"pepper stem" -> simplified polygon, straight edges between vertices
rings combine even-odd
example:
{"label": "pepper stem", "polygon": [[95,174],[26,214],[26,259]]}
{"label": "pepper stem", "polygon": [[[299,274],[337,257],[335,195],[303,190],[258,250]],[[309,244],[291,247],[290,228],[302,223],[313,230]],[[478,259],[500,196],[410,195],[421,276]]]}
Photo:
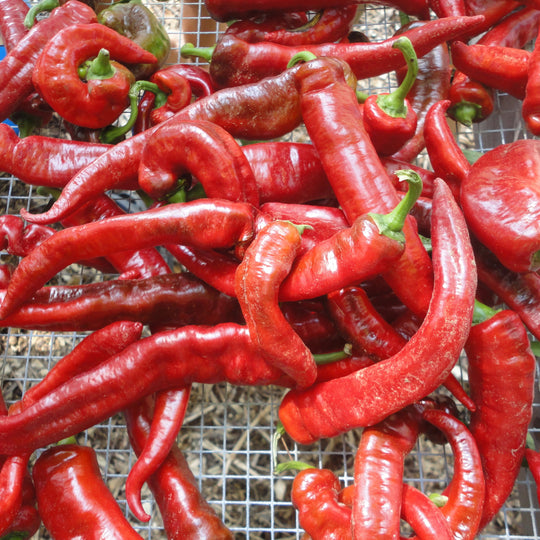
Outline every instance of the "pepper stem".
{"label": "pepper stem", "polygon": [[307,62],[316,59],[316,55],[315,55],[309,51],[301,51],[297,53],[288,61],[287,68],[290,68],[301,62]]}
{"label": "pepper stem", "polygon": [[279,474],[286,471],[293,470],[299,471],[309,469],[316,469],[314,466],[304,462],[291,460],[292,461],[283,462],[277,465],[274,470],[275,474]]}
{"label": "pepper stem", "polygon": [[466,126],[470,127],[473,123],[473,122],[481,120],[481,106],[477,104],[470,102],[466,101],[462,101],[454,106],[449,111],[452,117],[458,122]]}
{"label": "pepper stem", "polygon": [[36,17],[41,13],[45,12],[49,12],[59,6],[59,0],[41,0],[40,2],[32,6],[27,13],[24,19],[23,23],[26,28],[30,29],[35,23]]}
{"label": "pepper stem", "polygon": [[181,47],[180,52],[182,57],[193,57],[191,56],[199,57],[205,60],[210,63],[212,59],[213,53],[215,49],[215,45],[208,47],[196,47],[191,43],[186,43]]}
{"label": "pepper stem", "polygon": [[146,91],[151,92],[155,95],[154,109],[158,108],[162,106],[166,103],[168,97],[167,93],[160,89],[158,85],[149,81],[140,79],[132,86],[135,86],[134,92]]}
{"label": "pepper stem", "polygon": [[114,67],[111,63],[110,54],[107,49],[101,48],[97,57],[92,60],[89,64],[85,76],[86,80],[93,80],[97,79],[104,80],[113,77],[116,71]]}
{"label": "pepper stem", "polygon": [[100,135],[100,141],[109,144],[114,144],[129,131],[132,129],[136,122],[138,114],[138,103],[139,91],[143,85],[139,84],[141,82],[147,82],[145,81],[136,81],[131,87],[128,95],[130,104],[130,111],[128,121],[122,126],[109,126],[102,131]]}
{"label": "pepper stem", "polygon": [[416,202],[421,193],[423,184],[420,176],[413,170],[408,169],[396,171],[396,175],[400,181],[407,181],[409,185],[409,189],[405,195],[392,211],[387,214],[380,214],[370,213],[369,215],[377,225],[381,234],[400,241],[404,241],[402,230],[406,217]]}
{"label": "pepper stem", "polygon": [[500,311],[496,309],[490,307],[482,303],[475,299],[474,303],[472,324],[474,325],[488,320]]}
{"label": "pepper stem", "polygon": [[350,354],[343,350],[342,351],[338,351],[327,353],[321,353],[313,354],[313,357],[317,365],[324,365],[336,362],[350,357]]}
{"label": "pepper stem", "polygon": [[406,117],[407,113],[407,106],[405,101],[406,97],[416,80],[418,72],[418,60],[413,46],[409,38],[405,36],[401,36],[393,43],[392,47],[399,49],[402,53],[407,63],[408,69],[405,77],[399,87],[391,93],[379,95],[377,99],[377,103],[382,110],[391,117]]}

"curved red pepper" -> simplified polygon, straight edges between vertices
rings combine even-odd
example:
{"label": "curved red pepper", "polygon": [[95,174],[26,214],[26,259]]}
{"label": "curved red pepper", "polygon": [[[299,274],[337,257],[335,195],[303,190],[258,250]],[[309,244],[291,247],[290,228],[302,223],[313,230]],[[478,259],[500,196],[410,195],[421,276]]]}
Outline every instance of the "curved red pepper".
{"label": "curved red pepper", "polygon": [[[238,243],[248,243],[254,234],[254,208],[246,203],[209,199],[186,203],[174,204],[133,214],[121,215],[62,230],[43,242],[20,262],[13,275],[0,309],[0,317],[5,318],[11,311],[19,306],[50,278],[73,261],[106,254],[133,249],[137,249],[175,242],[188,244],[201,248],[229,248]],[[26,292],[21,295],[21,287]]]}
{"label": "curved red pepper", "polygon": [[[193,475],[185,458],[177,446],[173,446],[158,469],[146,480],[160,510],[164,528],[168,538],[172,540],[232,540],[232,534],[212,508],[204,499],[198,488],[197,481]],[[147,398],[134,405],[124,412],[130,443],[138,456],[151,438],[152,403],[151,399]]]}
{"label": "curved red pepper", "polygon": [[[32,76],[33,84],[49,105],[68,122],[88,128],[97,129],[107,126],[114,122],[129,104],[128,92],[135,79],[131,72],[120,63],[155,63],[157,58],[128,38],[101,24],[95,23],[71,26],[58,32],[45,46],[36,63]],[[104,50],[115,62],[111,63],[104,74],[99,71],[85,82],[79,77],[78,67],[89,59],[97,56]]]}
{"label": "curved red pepper", "polygon": [[0,3],[0,34],[6,51],[9,51],[18,44],[21,39],[25,36],[28,30],[24,24],[24,20],[29,9],[28,5],[22,0],[5,0]]}
{"label": "curved red pepper", "polygon": [[469,380],[471,395],[477,406],[476,411],[471,415],[470,428],[480,452],[485,479],[486,492],[480,523],[480,529],[486,526],[500,509],[512,490],[523,460],[528,427],[532,417],[536,360],[531,351],[526,329],[516,313],[510,310],[503,310],[472,326],[465,349],[469,362]]}
{"label": "curved red pepper", "polygon": [[34,90],[32,75],[35,64],[42,50],[51,38],[59,31],[71,25],[97,22],[96,14],[89,6],[77,0],[70,0],[63,5],[53,10],[49,16],[31,29],[8,53],[5,58],[0,64],[0,119],[4,120],[17,110],[22,103]]}
{"label": "curved red pepper", "polygon": [[540,135],[540,101],[538,97],[540,90],[540,43],[536,46],[536,42],[529,61],[526,86],[522,104],[522,116],[525,122],[526,127],[532,134],[536,136]]}
{"label": "curved red pepper", "polygon": [[493,252],[504,266],[515,272],[537,272],[540,268],[540,141],[533,139],[526,139],[500,145],[481,156],[471,167],[469,174],[462,182],[460,196],[461,203],[469,228],[476,238]]}
{"label": "curved red pepper", "polygon": [[540,453],[530,448],[525,448],[525,455],[529,469],[532,475],[537,487],[537,499],[540,500]]}
{"label": "curved red pepper", "polygon": [[299,387],[308,387],[315,381],[317,369],[312,354],[290,325],[279,308],[278,299],[280,286],[290,271],[300,243],[300,232],[297,226],[285,221],[274,221],[258,232],[253,241],[247,249],[235,275],[235,290],[249,331],[264,357],[271,366],[275,366],[291,377]]}
{"label": "curved red pepper", "polygon": [[293,390],[286,394],[280,406],[279,415],[284,427],[294,440],[303,444],[309,444],[323,437],[331,437],[353,428],[375,424],[390,414],[416,401],[435,389],[446,377],[458,359],[470,329],[476,284],[476,275],[472,250],[465,221],[446,185],[441,180],[437,180],[434,201],[432,228],[433,254],[435,277],[433,297],[427,314],[419,330],[397,354],[349,376],[315,385],[311,389],[300,391]]}
{"label": "curved red pepper", "polygon": [[102,478],[95,451],[91,447],[74,444],[62,444],[48,449],[40,455],[33,467],[32,472],[40,514],[47,530],[58,540],[73,538],[74,531],[84,537],[118,538],[140,540],[141,536],[132,527]]}
{"label": "curved red pepper", "polygon": [[179,177],[185,174],[191,174],[201,183],[207,197],[248,202],[255,206],[259,206],[259,196],[255,177],[247,158],[234,138],[224,129],[208,120],[177,122],[160,126],[149,139],[144,148],[139,169],[139,187],[154,199],[160,199],[175,188]]}
{"label": "curved red pepper", "polygon": [[[321,58],[302,64],[297,72],[297,83],[300,90],[304,123],[312,141],[319,154],[324,169],[338,201],[351,225],[359,216],[369,212],[388,212],[398,204],[399,197],[362,124],[362,116],[355,92],[346,82],[341,62],[331,58]],[[411,222],[408,218],[403,228],[405,236],[405,250],[400,260],[384,273],[385,278],[405,304],[421,315],[425,314],[432,290],[432,264]]]}

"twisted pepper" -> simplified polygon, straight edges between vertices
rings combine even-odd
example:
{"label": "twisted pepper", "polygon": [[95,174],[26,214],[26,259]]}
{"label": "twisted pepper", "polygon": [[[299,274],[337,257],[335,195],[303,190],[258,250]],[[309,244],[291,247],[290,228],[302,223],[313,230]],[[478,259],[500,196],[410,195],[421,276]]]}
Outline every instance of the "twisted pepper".
{"label": "twisted pepper", "polygon": [[433,257],[435,277],[433,296],[429,309],[418,331],[396,355],[351,375],[316,385],[307,390],[287,392],[280,406],[279,416],[287,432],[299,443],[308,444],[323,437],[331,437],[356,427],[373,425],[387,416],[427,395],[444,381],[459,357],[471,326],[473,305],[476,288],[476,276],[474,259],[466,225],[462,215],[446,185],[438,179],[435,187],[432,224]]}
{"label": "twisted pepper", "polygon": [[7,51],[11,50],[25,36],[28,31],[24,24],[24,20],[29,8],[24,0],[2,0],[0,3],[0,34],[2,37],[2,41]]}

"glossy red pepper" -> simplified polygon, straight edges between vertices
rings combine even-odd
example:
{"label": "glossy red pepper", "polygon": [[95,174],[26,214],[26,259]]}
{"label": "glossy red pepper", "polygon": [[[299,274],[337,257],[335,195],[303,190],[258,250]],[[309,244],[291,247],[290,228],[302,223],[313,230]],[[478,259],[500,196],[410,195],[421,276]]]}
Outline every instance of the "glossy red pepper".
{"label": "glossy red pepper", "polygon": [[271,366],[275,366],[291,377],[299,387],[308,387],[315,381],[317,368],[312,354],[290,325],[279,308],[279,289],[291,269],[300,241],[301,230],[292,223],[284,221],[274,221],[258,232],[253,241],[247,249],[235,275],[235,290],[250,334],[260,350],[261,354]]}
{"label": "glossy red pepper", "polygon": [[[338,201],[351,225],[357,217],[369,212],[388,212],[398,204],[399,197],[362,124],[362,116],[355,92],[345,81],[340,61],[328,58],[322,58],[302,64],[297,72],[297,83],[301,93],[302,112],[305,125],[311,139],[318,152],[324,169]],[[401,300],[417,313],[424,314],[431,298],[432,284],[432,264],[411,222],[408,218],[403,228],[405,236],[405,250],[399,261],[383,274]]]}
{"label": "glossy red pepper", "polygon": [[0,118],[4,120],[17,110],[22,103],[34,90],[32,75],[35,64],[42,50],[51,38],[62,29],[75,24],[91,23],[96,21],[96,15],[90,7],[77,0],[71,0],[52,11],[49,17],[35,25],[8,53],[5,58],[0,64],[0,79],[1,83],[0,96]]}
{"label": "glossy red pepper", "polygon": [[407,74],[403,79],[397,89],[390,93],[370,96],[364,101],[362,107],[364,126],[378,154],[385,156],[394,154],[404,146],[413,136],[417,127],[417,114],[407,96],[415,81],[418,71],[418,59],[409,38],[402,36],[393,43],[393,47],[399,49],[403,54],[407,63]]}
{"label": "glossy red pepper", "polygon": [[[156,57],[128,38],[99,23],[75,25],[64,29],[51,38],[39,56],[32,73],[32,82],[44,99],[62,118],[73,124],[94,129],[103,128],[113,123],[127,107],[129,103],[128,93],[136,78],[122,63],[126,64],[139,62],[156,63]],[[90,65],[84,72],[82,80],[79,74],[79,66],[92,58]]]}
{"label": "glossy red pepper", "polygon": [[357,4],[351,4],[343,6],[324,8],[317,12],[310,20],[299,26],[293,27],[285,27],[277,23],[275,19],[267,19],[260,22],[247,19],[242,19],[234,22],[227,28],[227,32],[235,35],[239,38],[248,42],[272,42],[287,45],[300,45],[338,41],[347,35],[352,28],[358,8]]}
{"label": "glossy red pepper", "polygon": [[[148,485],[160,510],[164,528],[168,538],[172,540],[228,540],[233,538],[232,534],[205,499],[199,490],[197,481],[190,469],[186,459],[178,447],[173,446],[158,469],[149,476],[147,480]],[[151,423],[153,410],[151,399],[145,398],[124,413],[131,445],[138,456],[151,437]]]}
{"label": "glossy red pepper", "polygon": [[[2,326],[49,331],[87,331],[96,330],[116,321],[129,321],[140,322],[153,328],[181,326],[187,324],[215,324],[226,321],[241,322],[241,316],[237,300],[219,292],[186,272],[138,279],[109,280],[105,282],[71,286],[49,286],[38,290],[31,299],[10,316],[1,321]],[[4,297],[4,292],[0,290],[0,298]]]}
{"label": "glossy red pepper", "polygon": [[480,521],[480,529],[484,528],[493,518],[511,493],[523,460],[527,433],[532,416],[532,406],[534,398],[534,383],[536,360],[531,351],[526,329],[517,315],[511,310],[496,312],[487,309],[487,313],[472,327],[465,348],[469,363],[469,380],[471,395],[477,406],[476,412],[471,415],[470,428],[479,449],[485,478],[486,494]]}
{"label": "glossy red pepper", "polygon": [[[301,115],[299,98],[294,81],[295,67],[273,78],[240,88],[234,88],[218,91],[205,98],[201,98],[179,112],[166,122],[203,119],[214,122],[228,131],[234,137],[246,139],[261,139],[268,140],[285,135],[301,123]],[[142,152],[147,141],[158,125],[113,146],[110,150],[95,160],[73,177],[49,211],[38,215],[25,214],[26,219],[31,222],[52,223],[59,220],[93,198],[117,186],[137,181],[138,169]],[[111,170],[115,171],[114,175],[109,174]]]}
{"label": "glossy red pepper", "polygon": [[540,102],[539,98],[540,90],[540,43],[537,47],[536,42],[529,61],[527,76],[527,81],[525,89],[525,93],[522,104],[522,116],[525,122],[526,127],[532,134],[536,136],[540,135]]}
{"label": "glossy red pepper", "polygon": [[[297,53],[308,51],[318,57],[328,57],[339,58],[348,64],[355,76],[360,80],[384,74],[399,68],[406,64],[400,51],[392,47],[398,37],[394,36],[380,42],[358,43],[329,43],[308,45],[288,46],[270,42],[248,43],[232,35],[225,33],[219,40],[211,55],[208,50],[197,49],[188,45],[184,46],[181,51],[184,56],[203,56],[210,61],[210,73],[216,85],[221,88],[241,85],[254,82],[284,72],[291,60]],[[451,17],[427,21],[423,26],[411,29],[402,34],[409,38],[419,58],[438,45],[449,40],[457,39],[465,33],[474,32],[483,22],[483,16],[476,17]]]}
{"label": "glossy red pepper", "polygon": [[504,266],[515,272],[536,272],[540,267],[540,229],[538,225],[540,216],[540,182],[538,172],[540,165],[540,142],[533,138],[500,145],[481,156],[471,167],[469,173],[461,184],[460,200],[469,228],[476,238],[493,252]]}
{"label": "glossy red pepper", "polygon": [[50,448],[40,454],[33,467],[32,474],[36,490],[39,511],[46,529],[58,540],[72,538],[76,535],[87,537],[105,538],[142,539],[130,524],[102,478],[95,451],[91,447],[74,444],[61,444]]}
{"label": "glossy red pepper", "polygon": [[479,531],[480,521],[485,495],[484,477],[480,453],[473,435],[462,422],[446,411],[434,409],[429,409],[423,412],[423,418],[441,431],[450,444],[454,457],[454,469],[452,479],[443,494],[447,499],[441,510],[450,526],[454,538],[461,538],[465,540],[474,540]]}
{"label": "glossy red pepper", "polygon": [[518,99],[522,100],[525,95],[525,90],[528,78],[528,67],[531,55],[529,51],[517,48],[494,45],[473,44],[469,45],[459,41],[454,41],[451,46],[452,61],[457,69],[471,78],[492,88],[505,92]]}
{"label": "glossy red pepper", "polygon": [[537,499],[540,500],[540,453],[530,448],[525,448],[525,455],[529,469],[531,473],[537,487],[536,491],[537,495]]}
{"label": "glossy red pepper", "polygon": [[[48,280],[73,261],[120,251],[133,250],[174,242],[183,243],[202,248],[230,248],[239,243],[247,243],[252,239],[254,222],[253,208],[246,203],[209,199],[204,199],[187,203],[179,203],[137,213],[116,216],[62,230],[43,242],[20,262],[13,275],[0,309],[0,317],[4,318],[17,308]],[[20,288],[26,291],[22,294]]]}
{"label": "glossy red pepper", "polygon": [[185,175],[192,175],[201,183],[207,197],[248,202],[255,206],[259,206],[259,195],[255,177],[248,160],[236,140],[224,129],[214,123],[203,120],[193,121],[177,122],[160,126],[146,144],[142,154],[139,170],[139,186],[151,197],[157,200],[172,192],[177,187],[177,179]]}
{"label": "glossy red pepper", "polygon": [[2,37],[2,41],[6,51],[11,50],[26,34],[28,30],[24,24],[24,20],[29,9],[28,5],[22,0],[3,0],[0,3],[0,34]]}
{"label": "glossy red pepper", "polygon": [[445,183],[437,179],[434,201],[432,224],[433,257],[435,277],[433,297],[427,314],[417,332],[397,354],[349,376],[313,386],[309,390],[287,392],[280,406],[279,416],[285,428],[294,440],[307,445],[323,437],[331,437],[355,427],[372,425],[393,413],[423,397],[440,385],[457,361],[464,345],[471,325],[474,296],[476,289],[476,275],[473,255],[466,225],[462,215]]}

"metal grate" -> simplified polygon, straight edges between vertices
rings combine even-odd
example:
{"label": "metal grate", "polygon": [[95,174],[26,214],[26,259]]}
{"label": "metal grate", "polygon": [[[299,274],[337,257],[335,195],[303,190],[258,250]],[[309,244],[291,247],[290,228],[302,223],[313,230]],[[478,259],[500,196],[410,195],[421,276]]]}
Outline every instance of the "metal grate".
{"label": "metal grate", "polygon": [[[284,390],[278,388],[242,388],[221,384],[213,386],[194,385],[185,422],[177,440],[199,482],[203,494],[239,539],[300,539],[303,534],[290,501],[290,490],[294,473],[273,474],[273,449],[279,462],[295,459],[333,470],[345,485],[352,482],[352,465],[360,434],[356,431],[307,447],[296,445],[285,436],[274,450],[272,441],[277,420],[277,410]],[[17,401],[26,389],[41,379],[46,372],[85,335],[76,333],[50,333],[3,328],[0,332],[0,379],[7,404]],[[91,444],[97,451],[100,465],[109,487],[142,538],[155,539],[165,538],[158,511],[148,490],[143,490],[143,504],[152,517],[148,525],[134,520],[126,507],[124,489],[125,478],[135,458],[129,446],[123,418],[118,415],[78,436],[79,442]],[[513,493],[498,516],[479,537],[486,540],[501,538],[521,540],[540,538],[540,515],[534,482],[526,469],[522,469]],[[179,47],[186,42],[192,42],[197,46],[215,43],[221,28],[205,14],[202,2],[184,2],[169,0],[165,2],[147,2],[168,28],[173,44],[169,63],[181,62]],[[497,112],[487,121],[470,129],[455,126],[457,136],[468,147],[482,151],[525,136],[520,117],[519,103],[507,95],[498,95]],[[430,445],[422,439],[406,461],[406,480],[425,492],[442,490],[452,476],[452,455],[443,447]],[[0,212],[16,214],[23,207],[45,205],[49,202],[13,177],[3,176],[0,180]],[[369,6],[361,8],[357,27],[375,41],[389,37],[399,26],[398,13],[393,9]],[[62,283],[75,283],[103,278],[73,265],[57,276]],[[393,76],[389,75],[360,82],[360,89],[370,93],[386,91],[394,85]],[[540,400],[537,399],[531,433],[540,442]],[[459,364],[454,373],[462,378],[467,376]],[[35,538],[49,538],[42,528]]]}

